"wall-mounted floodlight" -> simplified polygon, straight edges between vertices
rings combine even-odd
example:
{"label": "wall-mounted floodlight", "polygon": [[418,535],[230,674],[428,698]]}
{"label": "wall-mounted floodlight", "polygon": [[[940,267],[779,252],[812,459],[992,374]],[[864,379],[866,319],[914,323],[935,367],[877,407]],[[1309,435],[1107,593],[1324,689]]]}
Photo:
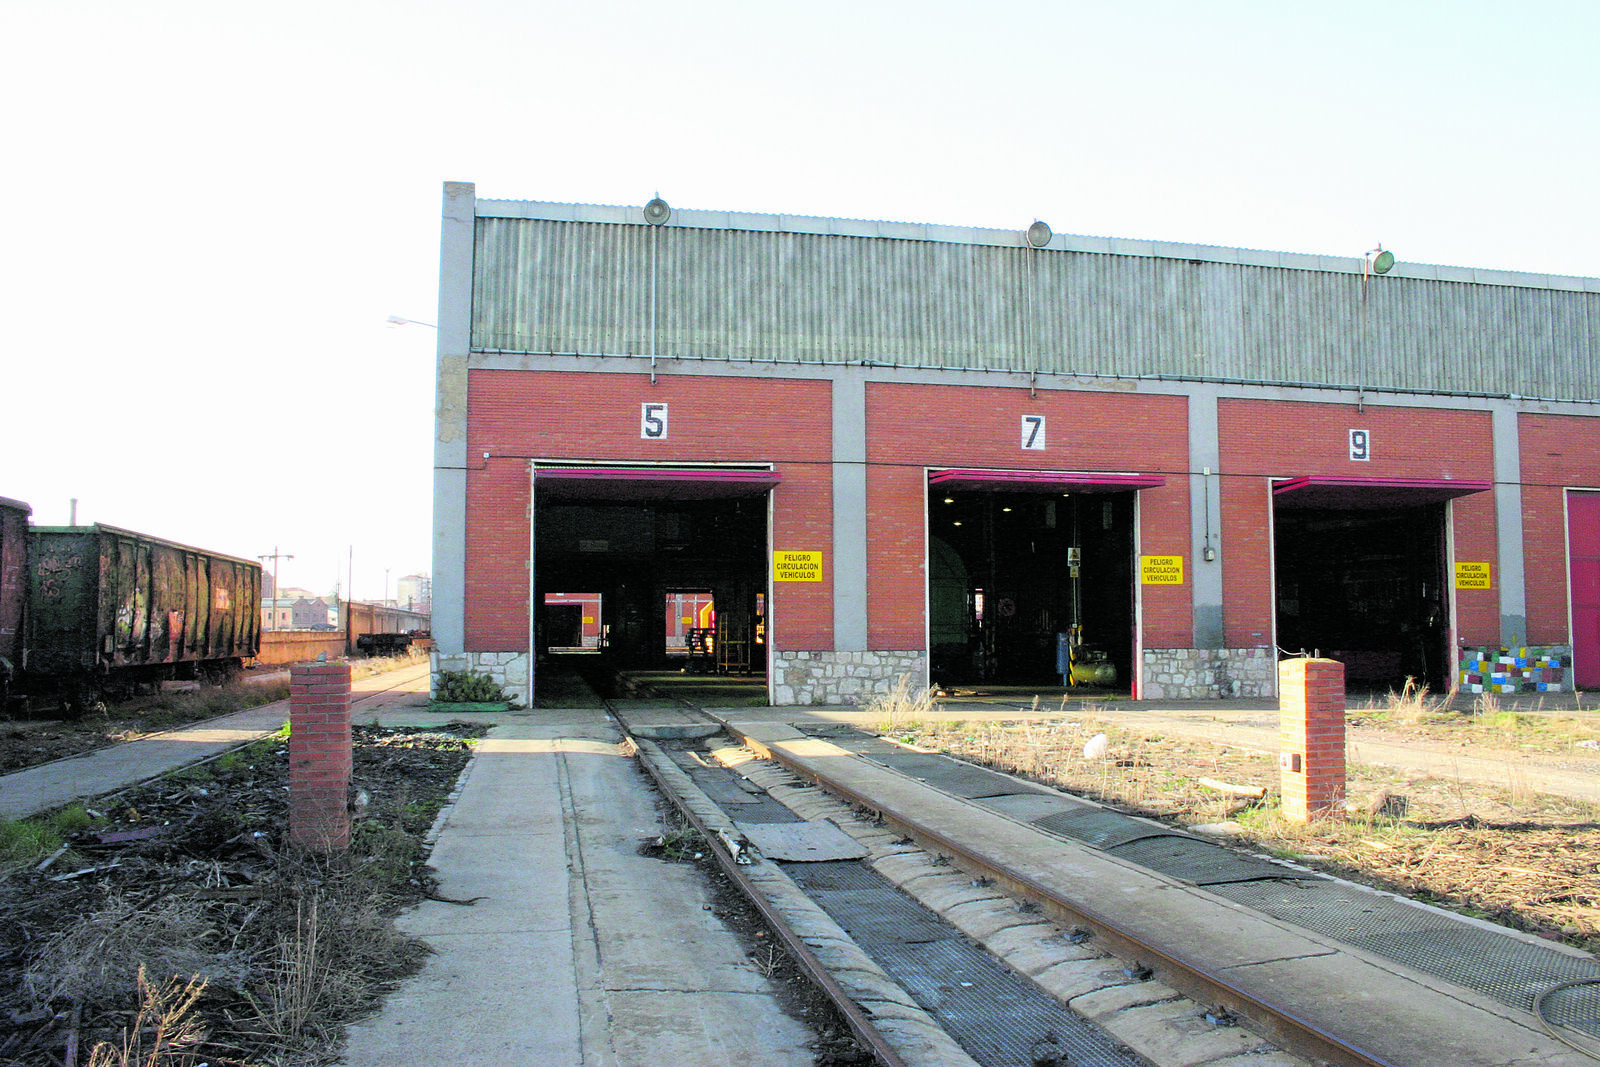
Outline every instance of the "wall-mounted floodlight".
{"label": "wall-mounted floodlight", "polygon": [[1367,301],[1370,276],[1374,274],[1381,275],[1388,273],[1395,265],[1395,258],[1392,252],[1384,250],[1381,244],[1366,252],[1363,257],[1361,287],[1363,304]]}
{"label": "wall-mounted floodlight", "polygon": [[1034,248],[1042,248],[1048,245],[1054,235],[1049,225],[1042,221],[1035,220],[1026,232],[1026,238],[1029,245]]}
{"label": "wall-mounted floodlight", "polygon": [[671,218],[671,209],[665,200],[656,196],[644,205],[643,214],[645,221],[652,226],[661,226]]}

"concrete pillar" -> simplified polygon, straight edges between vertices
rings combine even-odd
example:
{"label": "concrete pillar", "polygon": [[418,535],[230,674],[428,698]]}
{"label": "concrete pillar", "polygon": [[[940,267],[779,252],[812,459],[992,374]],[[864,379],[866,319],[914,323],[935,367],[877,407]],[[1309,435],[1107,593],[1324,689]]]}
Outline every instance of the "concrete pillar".
{"label": "concrete pillar", "polygon": [[1526,566],[1521,485],[1521,460],[1518,410],[1513,406],[1497,406],[1493,410],[1494,484],[1498,554],[1498,573],[1493,577],[1499,589],[1500,619],[1500,641],[1509,648],[1528,643],[1525,570]]}
{"label": "concrete pillar", "polygon": [[[1189,572],[1192,592],[1194,628],[1194,647],[1201,649],[1223,649],[1226,644],[1222,589],[1220,477],[1221,465],[1218,414],[1218,393],[1215,386],[1194,385],[1188,399],[1191,544]],[[1204,559],[1207,543],[1213,549],[1214,557],[1210,562]]]}
{"label": "concrete pillar", "polygon": [[437,351],[436,436],[434,446],[434,486],[432,635],[440,654],[458,654],[464,651],[466,484],[469,469],[481,469],[486,459],[466,456],[468,355],[471,344],[471,315],[476,206],[475,186],[471,183],[445,182],[443,195]]}
{"label": "concrete pillar", "polygon": [[313,663],[291,667],[290,802],[290,843],[299,848],[326,853],[347,849],[350,837],[349,787],[352,770],[352,744],[350,702],[351,675],[348,663]]}
{"label": "concrete pillar", "polygon": [[1344,666],[1338,661],[1325,659],[1298,658],[1282,661],[1279,666],[1281,807],[1287,820],[1301,822],[1338,813],[1346,788]]}
{"label": "concrete pillar", "polygon": [[868,526],[867,521],[865,375],[860,368],[841,368],[832,379],[833,517],[833,545],[834,649],[841,652],[864,651],[868,648],[867,561]]}

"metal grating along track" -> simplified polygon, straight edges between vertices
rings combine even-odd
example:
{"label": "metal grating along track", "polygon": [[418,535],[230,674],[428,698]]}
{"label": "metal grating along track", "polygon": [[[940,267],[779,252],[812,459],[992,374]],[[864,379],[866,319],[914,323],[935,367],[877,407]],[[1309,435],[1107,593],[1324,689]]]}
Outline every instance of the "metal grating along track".
{"label": "metal grating along track", "polygon": [[1143,1067],[1146,1062],[1008,969],[882,877],[858,863],[785,864],[783,869],[979,1063],[989,1067],[1028,1067],[1041,1051],[1049,1051],[1077,1067]]}
{"label": "metal grating along track", "polygon": [[[1206,887],[1207,891],[1370,953],[1437,976],[1523,1011],[1539,1009],[1548,1021],[1600,1038],[1600,961],[1571,955],[1319,875],[1248,857],[1210,842],[1168,831],[1106,809],[1086,805],[1035,817],[1030,821],[1040,829],[1096,847],[1140,865]],[[926,753],[908,753],[903,747],[863,735],[855,737],[833,730],[828,738],[842,747],[891,766],[897,758],[917,757],[919,768],[944,757]],[[934,786],[939,784],[924,773],[916,773]]]}
{"label": "metal grating along track", "polygon": [[[1319,877],[1298,882],[1247,882],[1207,887],[1210,891],[1261,912],[1330,937],[1357,948],[1443,978],[1521,1010],[1532,1011],[1540,994],[1563,982],[1590,979],[1600,983],[1600,962],[1575,956],[1459,920],[1374,892]],[[1548,1020],[1600,1036],[1600,985],[1583,985],[1556,994],[1544,1005]]]}

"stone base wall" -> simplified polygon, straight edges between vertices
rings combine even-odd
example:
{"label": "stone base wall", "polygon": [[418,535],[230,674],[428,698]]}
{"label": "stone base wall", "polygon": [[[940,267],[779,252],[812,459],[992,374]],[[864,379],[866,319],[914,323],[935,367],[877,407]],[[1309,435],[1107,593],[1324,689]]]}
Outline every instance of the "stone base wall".
{"label": "stone base wall", "polygon": [[436,696],[438,674],[442,671],[469,672],[488,676],[498,685],[515,706],[531,707],[533,694],[527,653],[505,652],[473,652],[444,654],[435,649],[430,652],[433,691]]}
{"label": "stone base wall", "polygon": [[1189,699],[1274,698],[1277,694],[1278,660],[1273,647],[1222,649],[1144,649],[1142,662],[1143,680],[1141,699]]}
{"label": "stone base wall", "polygon": [[888,692],[900,677],[909,675],[914,689],[919,690],[927,684],[929,665],[927,653],[920,651],[818,651],[771,653],[770,669],[773,705],[859,705]]}

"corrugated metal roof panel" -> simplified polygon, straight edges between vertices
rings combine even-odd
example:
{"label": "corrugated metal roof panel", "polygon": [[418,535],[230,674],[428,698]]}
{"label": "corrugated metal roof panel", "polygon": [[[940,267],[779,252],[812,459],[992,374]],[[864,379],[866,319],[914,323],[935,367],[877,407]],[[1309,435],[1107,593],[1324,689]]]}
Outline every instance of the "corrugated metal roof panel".
{"label": "corrugated metal roof panel", "polygon": [[485,216],[479,213],[474,286],[474,349],[555,354],[655,354],[669,358],[853,363],[1098,375],[1197,377],[1390,389],[1582,399],[1600,398],[1600,361],[1594,324],[1600,293],[1571,288],[1498,285],[1387,275],[1363,283],[1360,274],[1152,255],[1147,241],[1114,245],[1136,254],[1035,250],[1019,243],[962,243],[806,232]]}

